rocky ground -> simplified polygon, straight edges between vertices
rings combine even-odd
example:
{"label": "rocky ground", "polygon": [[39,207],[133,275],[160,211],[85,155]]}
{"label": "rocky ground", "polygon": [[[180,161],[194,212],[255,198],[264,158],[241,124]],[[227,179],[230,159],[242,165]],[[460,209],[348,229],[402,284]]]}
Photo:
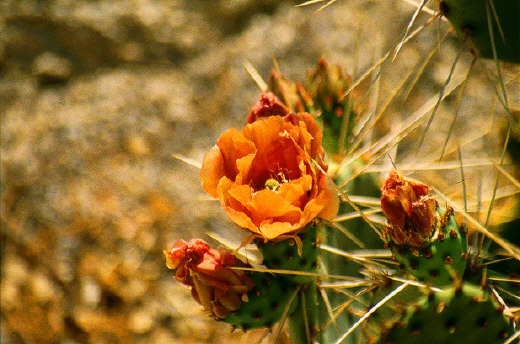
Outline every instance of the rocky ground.
{"label": "rocky ground", "polygon": [[[296,1],[264,0],[39,0],[5,0],[0,3],[0,65],[1,173],[1,343],[13,343],[234,343],[259,341],[261,334],[231,333],[229,325],[212,322],[200,309],[183,286],[174,282],[165,265],[162,250],[167,249],[179,238],[206,237],[207,230],[227,234],[236,230],[223,215],[217,203],[208,199],[201,189],[197,168],[175,159],[175,153],[200,161],[222,132],[230,126],[239,126],[261,93],[243,65],[249,61],[266,80],[275,58],[282,72],[300,81],[321,55],[345,67],[346,71],[359,77],[385,50],[398,42],[414,8],[401,1],[340,1],[313,16],[316,7],[295,8]],[[384,76],[380,91],[383,95],[409,71],[429,47],[418,40],[404,51],[399,67]],[[432,72],[422,80],[423,87],[407,106],[414,108],[445,81]],[[448,60],[438,59],[437,70],[448,71],[457,48],[447,43],[444,53]]]}

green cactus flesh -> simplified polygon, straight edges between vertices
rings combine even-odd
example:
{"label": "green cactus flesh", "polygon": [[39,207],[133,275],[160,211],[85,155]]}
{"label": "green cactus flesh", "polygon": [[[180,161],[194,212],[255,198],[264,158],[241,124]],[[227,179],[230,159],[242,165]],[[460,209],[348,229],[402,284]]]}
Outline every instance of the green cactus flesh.
{"label": "green cactus flesh", "polygon": [[[298,252],[298,247],[293,239],[288,239],[278,242],[270,242],[260,244],[260,250],[264,259],[263,263],[267,268],[272,269],[316,273],[318,266],[317,254],[318,250],[317,235],[319,224],[313,223],[305,232],[298,235],[302,243],[301,257]],[[296,284],[304,284],[314,281],[316,277],[313,275],[296,275],[287,274],[283,277]]]}
{"label": "green cactus flesh", "polygon": [[248,302],[243,302],[240,308],[237,312],[226,317],[223,321],[233,325],[244,330],[255,328],[262,328],[269,327],[279,321],[285,311],[289,307],[287,314],[291,314],[297,306],[297,298],[294,299],[291,305],[289,305],[290,297],[298,287],[277,276],[269,273],[261,272],[253,272],[250,277],[254,280],[256,284],[254,288],[247,294],[248,298]]}
{"label": "green cactus flesh", "polygon": [[403,269],[418,280],[426,283],[430,283],[436,286],[441,286],[451,284],[454,276],[462,277],[466,267],[466,256],[467,246],[465,233],[457,223],[453,211],[449,208],[444,212],[438,207],[437,213],[442,214],[437,222],[437,228],[433,238],[428,245],[419,249],[396,245],[391,245],[391,250],[393,254],[400,263]]}
{"label": "green cactus flesh", "polygon": [[399,343],[416,344],[451,344],[458,343],[487,344],[502,343],[512,333],[513,327],[508,318],[503,314],[501,306],[490,297],[489,293],[474,285],[466,284],[459,288],[452,288],[426,296],[420,301],[406,310],[399,321],[391,325],[389,329],[384,330],[380,342],[386,344]]}
{"label": "green cactus flesh", "polygon": [[[495,45],[498,58],[509,62],[520,63],[520,0],[440,0],[439,5],[440,11],[450,22],[460,35],[464,35],[469,34],[470,38],[482,57],[489,58],[493,58],[493,53],[488,24],[488,16],[493,24],[493,40]],[[489,16],[487,11],[486,6],[489,10]]]}

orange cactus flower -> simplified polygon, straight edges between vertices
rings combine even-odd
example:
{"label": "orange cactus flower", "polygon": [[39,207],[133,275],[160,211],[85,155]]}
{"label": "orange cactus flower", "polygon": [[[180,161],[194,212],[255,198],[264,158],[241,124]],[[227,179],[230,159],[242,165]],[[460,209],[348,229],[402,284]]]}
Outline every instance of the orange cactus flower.
{"label": "orange cactus flower", "polygon": [[255,282],[244,271],[231,269],[229,267],[246,266],[234,256],[231,251],[223,248],[213,249],[201,239],[193,239],[187,242],[179,239],[170,251],[164,251],[168,268],[177,270],[175,277],[179,282],[191,287],[192,296],[199,303],[216,319],[223,319],[240,308],[242,302],[247,301],[247,293],[255,286]]}
{"label": "orange cactus flower", "polygon": [[252,110],[245,127],[239,131],[234,128],[227,131],[218,139],[217,143],[205,156],[201,170],[202,187],[210,195],[219,199],[223,208],[232,221],[241,227],[250,231],[255,236],[270,240],[294,234],[301,230],[315,218],[332,219],[337,215],[339,200],[326,173],[327,167],[323,162],[324,151],[321,145],[322,134],[318,125],[312,116],[306,113],[291,113],[272,95],[266,94]]}
{"label": "orange cactus flower", "polygon": [[435,214],[437,206],[437,201],[432,197],[428,195],[429,188],[426,184],[404,177],[398,171],[391,171],[382,188],[383,194],[381,198],[381,207],[388,221],[389,225],[384,231],[397,245],[410,245],[416,247],[420,247],[427,243],[433,234],[435,222]]}

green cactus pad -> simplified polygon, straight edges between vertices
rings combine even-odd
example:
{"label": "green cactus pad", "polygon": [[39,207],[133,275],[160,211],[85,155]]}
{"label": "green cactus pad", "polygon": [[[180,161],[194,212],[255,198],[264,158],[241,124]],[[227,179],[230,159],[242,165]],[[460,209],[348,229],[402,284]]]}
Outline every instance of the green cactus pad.
{"label": "green cactus pad", "polygon": [[426,283],[430,283],[436,286],[441,286],[451,284],[454,276],[462,277],[466,267],[466,258],[467,244],[464,231],[460,228],[456,221],[451,208],[443,212],[439,207],[436,213],[441,214],[437,223],[437,228],[435,233],[429,244],[419,249],[390,244],[392,253],[400,263],[403,270],[413,276],[418,280]]}
{"label": "green cactus pad", "polygon": [[[298,235],[303,244],[301,257],[298,253],[298,249],[297,245],[293,239],[288,239],[278,242],[259,243],[260,249],[264,259],[263,264],[270,269],[285,270],[316,273],[318,268],[317,251],[318,253],[317,232],[319,224],[314,222],[305,232]],[[307,275],[288,275],[283,275],[285,279],[297,284],[304,284],[314,281],[316,277]]]}
{"label": "green cactus pad", "polygon": [[240,308],[237,312],[226,317],[223,321],[233,325],[244,330],[255,328],[260,328],[269,327],[279,321],[287,307],[290,307],[288,311],[289,316],[294,311],[298,302],[296,297],[289,306],[290,297],[295,291],[297,286],[289,283],[278,276],[272,274],[261,272],[253,272],[250,277],[255,281],[256,285],[247,295],[249,300],[247,302],[243,302]]}
{"label": "green cactus pad", "polygon": [[513,328],[509,320],[503,313],[500,305],[491,298],[489,293],[474,285],[466,284],[459,288],[452,288],[439,292],[433,293],[426,297],[417,304],[408,308],[401,318],[388,329],[383,331],[380,343],[389,344],[395,343],[420,344],[449,344],[458,343],[487,344],[502,343],[512,333]]}
{"label": "green cactus pad", "polygon": [[520,0],[441,0],[439,6],[441,12],[450,22],[460,35],[464,36],[468,34],[482,57],[489,58],[493,58],[493,54],[488,25],[488,16],[486,8],[486,1],[489,3],[489,16],[493,23],[493,38],[497,53],[498,59],[510,62],[520,63]]}

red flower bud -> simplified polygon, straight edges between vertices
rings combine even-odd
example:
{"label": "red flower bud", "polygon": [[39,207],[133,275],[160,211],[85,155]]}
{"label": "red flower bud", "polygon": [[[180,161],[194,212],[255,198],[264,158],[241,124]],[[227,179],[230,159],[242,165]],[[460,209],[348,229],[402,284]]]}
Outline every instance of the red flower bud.
{"label": "red flower bud", "polygon": [[416,247],[420,247],[427,243],[433,234],[435,222],[435,214],[437,206],[437,201],[432,197],[428,195],[429,188],[426,184],[404,177],[398,171],[391,171],[382,189],[381,206],[390,226],[385,228],[385,232],[397,245],[410,245]]}
{"label": "red flower bud", "polygon": [[249,114],[246,123],[249,124],[254,122],[260,118],[265,117],[276,116],[280,116],[282,117],[288,115],[291,111],[283,104],[279,100],[272,92],[262,93],[260,100],[254,105]]}
{"label": "red flower bud", "polygon": [[222,319],[240,308],[241,304],[247,300],[247,293],[254,287],[255,283],[244,271],[231,269],[231,267],[247,266],[233,256],[232,251],[223,248],[213,249],[201,239],[193,239],[188,242],[179,239],[170,251],[164,251],[168,268],[177,270],[175,277],[179,282],[191,287],[192,296],[199,303],[216,319]]}

